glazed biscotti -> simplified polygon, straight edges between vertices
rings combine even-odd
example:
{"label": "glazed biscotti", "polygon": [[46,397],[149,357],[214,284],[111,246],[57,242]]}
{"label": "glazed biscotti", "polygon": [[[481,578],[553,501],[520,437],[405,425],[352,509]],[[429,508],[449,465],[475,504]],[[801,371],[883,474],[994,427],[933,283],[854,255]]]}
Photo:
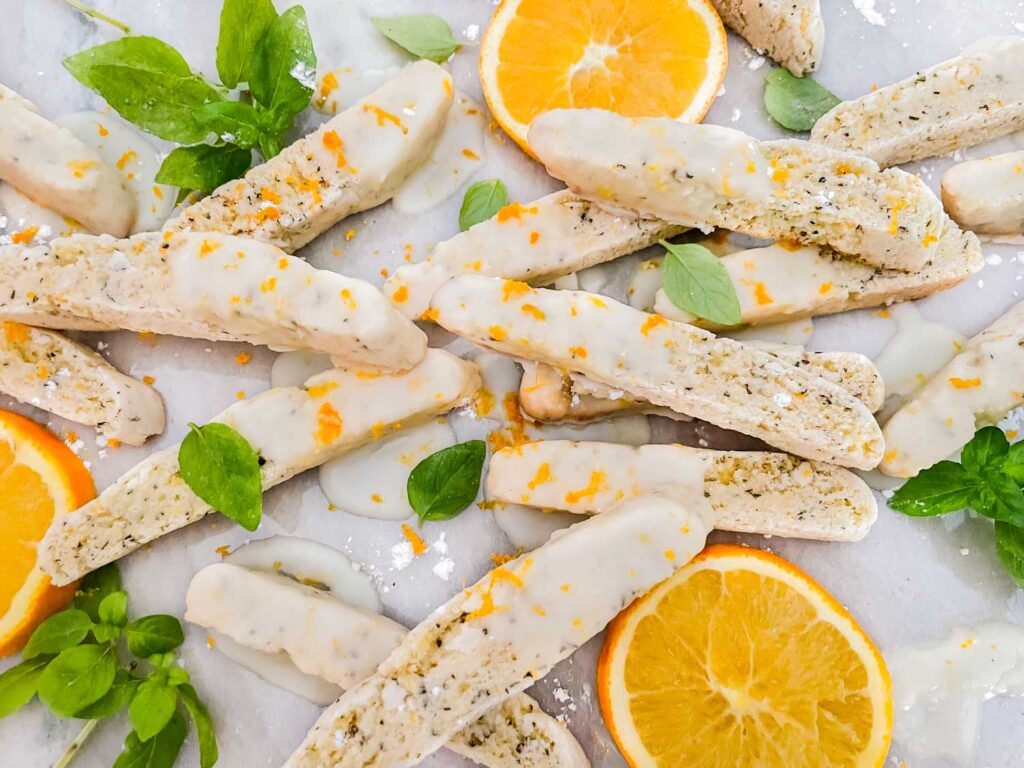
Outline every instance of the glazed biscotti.
{"label": "glazed biscotti", "polygon": [[727,25],[747,40],[754,48],[764,52],[795,75],[799,77],[816,69],[823,52],[825,31],[818,0],[712,0],[712,4]]}

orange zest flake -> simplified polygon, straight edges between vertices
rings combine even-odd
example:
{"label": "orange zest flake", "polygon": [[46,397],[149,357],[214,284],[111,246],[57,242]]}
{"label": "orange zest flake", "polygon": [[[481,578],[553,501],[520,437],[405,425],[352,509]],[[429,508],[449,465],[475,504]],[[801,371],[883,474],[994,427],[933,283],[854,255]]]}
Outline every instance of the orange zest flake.
{"label": "orange zest flake", "polygon": [[531,246],[536,245],[540,238],[540,232],[536,231],[532,231],[529,236],[529,243]]}
{"label": "orange zest flake", "polygon": [[153,385],[156,380],[154,376],[148,375],[143,375],[142,381],[147,385]]}
{"label": "orange zest flake", "polygon": [[287,184],[297,191],[302,192],[307,192],[312,195],[314,205],[321,203],[322,199],[320,192],[320,183],[315,179],[311,178],[307,178],[301,181],[297,180],[294,176],[289,176],[284,180]]}
{"label": "orange zest flake", "polygon": [[440,316],[439,310],[435,308],[429,308],[420,315],[420,319],[427,321],[437,322]]}
{"label": "orange zest flake", "polygon": [[771,304],[775,301],[768,292],[764,283],[760,281],[746,280],[741,280],[742,283],[753,288],[753,294],[756,302],[760,307]]}
{"label": "orange zest flake", "polygon": [[260,285],[260,292],[267,293],[275,291],[277,286],[277,277],[270,277],[263,281]]}
{"label": "orange zest flake", "polygon": [[370,371],[357,371],[356,375],[358,379],[369,380],[375,379],[379,378],[384,375],[380,372]]}
{"label": "orange zest flake", "polygon": [[349,166],[344,152],[344,142],[335,130],[331,130],[324,133],[322,141],[324,147],[335,155],[338,168],[347,168],[354,174],[357,170]]}
{"label": "orange zest flake", "polygon": [[121,155],[121,156],[116,162],[117,169],[123,171],[128,164],[138,157],[137,151],[130,149]]}
{"label": "orange zest flake", "polygon": [[795,252],[801,250],[804,246],[797,241],[785,239],[781,239],[776,242],[776,245],[782,249],[791,252]]}
{"label": "orange zest flake", "polygon": [[779,166],[778,158],[773,158],[770,162],[771,168],[773,169],[771,175],[771,180],[776,183],[782,183],[789,179],[789,170]]}
{"label": "orange zest flake", "polygon": [[828,294],[832,289],[833,285],[832,281],[825,281],[820,285],[818,290],[819,294],[824,295]]}
{"label": "orange zest flake", "polygon": [[462,155],[469,159],[476,161],[480,159],[479,155],[472,150],[468,148],[462,148]]}
{"label": "orange zest flake", "polygon": [[888,200],[891,206],[890,215],[891,216],[888,231],[890,235],[896,235],[900,227],[900,212],[908,206],[908,202],[905,198],[889,195]]}
{"label": "orange zest flake", "polygon": [[281,196],[273,189],[265,186],[261,188],[259,195],[260,199],[266,201],[274,203],[281,203]]}
{"label": "orange zest flake", "polygon": [[322,77],[319,93],[320,99],[324,100],[339,87],[339,84],[336,75],[331,70]]}
{"label": "orange zest flake", "polygon": [[3,326],[4,336],[7,341],[13,343],[18,343],[28,341],[30,334],[29,327],[20,323],[12,321],[4,321]]}
{"label": "orange zest flake", "polygon": [[671,561],[675,559],[675,554],[674,550],[670,549],[666,549],[663,554],[665,558]]}
{"label": "orange zest flake", "polygon": [[355,237],[356,233],[356,229],[350,229],[346,231],[344,238],[346,242],[351,240]]}
{"label": "orange zest flake", "polygon": [[398,305],[407,301],[409,297],[409,292],[407,286],[402,285],[392,293],[392,301]]}
{"label": "orange zest flake", "polygon": [[543,462],[538,468],[533,478],[529,481],[527,485],[530,490],[535,490],[538,486],[552,481],[553,477],[549,463]]}
{"label": "orange zest flake", "polygon": [[235,363],[240,366],[247,365],[252,359],[252,355],[246,352],[240,352],[235,358]]}
{"label": "orange zest flake", "polygon": [[211,253],[217,250],[221,247],[221,244],[219,243],[204,239],[201,243],[198,255],[198,258],[202,259]]}
{"label": "orange zest flake", "polygon": [[503,283],[502,293],[504,302],[508,302],[512,298],[518,297],[527,294],[532,290],[529,285],[522,281],[510,280],[505,280]]}
{"label": "orange zest flake", "polygon": [[323,402],[318,410],[317,415],[317,428],[314,435],[318,444],[326,445],[335,441],[341,436],[343,428],[343,422],[338,412],[330,402]]}
{"label": "orange zest flake", "polygon": [[539,605],[532,605],[532,609],[534,613],[541,617],[546,617],[547,615],[545,610]]}
{"label": "orange zest flake", "polygon": [[891,462],[895,460],[898,454],[898,450],[896,448],[892,448],[884,453],[883,457],[883,461],[887,462]]}
{"label": "orange zest flake", "polygon": [[155,332],[147,331],[142,331],[137,333],[138,339],[145,341],[151,345],[155,345],[157,340]]}
{"label": "orange zest flake", "polygon": [[571,591],[571,586],[568,582],[564,584],[560,585],[559,589],[564,592],[568,592]]}
{"label": "orange zest flake", "polygon": [[163,192],[159,185],[153,185],[152,190],[153,194],[157,199],[162,200],[163,198]]}
{"label": "orange zest flake", "polygon": [[384,433],[386,428],[384,423],[379,421],[371,427],[371,433],[374,440],[380,440]]}
{"label": "orange zest flake", "polygon": [[520,310],[525,314],[530,315],[539,321],[544,321],[546,317],[545,313],[533,304],[526,303],[521,306]]}
{"label": "orange zest flake", "polygon": [[49,370],[45,365],[40,363],[37,367],[36,375],[40,380],[48,378],[49,374]]}
{"label": "orange zest flake", "polygon": [[511,219],[521,222],[523,215],[536,214],[540,209],[536,206],[524,207],[518,202],[513,202],[500,209],[496,215],[497,221],[503,223]]}
{"label": "orange zest flake", "polygon": [[401,527],[403,535],[411,545],[413,555],[418,556],[426,552],[428,548],[423,540],[412,527],[404,522]]}
{"label": "orange zest flake", "polygon": [[97,132],[100,137],[105,137],[109,134],[109,130],[101,123],[97,121]]}
{"label": "orange zest flake", "polygon": [[498,341],[502,341],[506,339],[508,335],[506,329],[497,325],[489,327],[488,332],[492,340]]}
{"label": "orange zest flake", "polygon": [[383,127],[387,123],[391,123],[400,128],[403,134],[408,134],[408,129],[401,121],[399,117],[377,106],[369,104],[363,104],[363,112],[373,112],[376,116],[378,127]]}
{"label": "orange zest flake", "polygon": [[650,314],[640,328],[641,334],[645,337],[649,335],[650,331],[662,325],[668,325],[668,321],[662,316],[658,314]]}
{"label": "orange zest flake", "polygon": [[950,377],[949,382],[955,389],[967,389],[980,387],[982,382],[980,378],[965,379],[957,377]]}
{"label": "orange zest flake", "polygon": [[75,160],[67,163],[67,167],[75,178],[82,178],[86,172],[98,165],[98,162],[94,160]]}
{"label": "orange zest flake", "polygon": [[474,410],[478,416],[484,417],[492,411],[497,403],[494,395],[488,388],[481,386],[477,391],[474,397]]}
{"label": "orange zest flake", "polygon": [[357,310],[358,304],[353,297],[350,289],[346,288],[340,291],[340,299],[346,304],[350,310]]}
{"label": "orange zest flake", "polygon": [[338,388],[338,383],[331,381],[315,385],[307,389],[308,394],[314,399],[322,397],[335,390]]}
{"label": "orange zest flake", "polygon": [[66,433],[65,442],[71,444],[78,442],[79,437],[74,430],[70,430]]}
{"label": "orange zest flake", "polygon": [[586,498],[593,498],[597,493],[606,488],[607,477],[604,471],[599,470],[595,470],[591,472],[589,484],[584,488],[578,490],[568,492],[565,496],[565,501],[569,504],[576,504]]}
{"label": "orange zest flake", "polygon": [[246,397],[246,392],[243,390],[239,390],[235,392],[236,399],[240,400],[244,400]]}
{"label": "orange zest flake", "polygon": [[386,268],[381,268],[379,271],[380,276],[384,278],[388,277],[390,273],[388,269]]}
{"label": "orange zest flake", "polygon": [[278,269],[283,270],[287,269],[291,263],[287,257],[280,257],[277,264]]}
{"label": "orange zest flake", "polygon": [[375,503],[382,503],[383,500],[381,495],[378,493],[375,493],[371,494],[371,500]]}
{"label": "orange zest flake", "polygon": [[581,346],[569,347],[569,353],[575,357],[583,358],[587,358],[588,354],[586,347]]}
{"label": "orange zest flake", "polygon": [[262,208],[257,211],[256,216],[257,223],[262,223],[269,219],[272,220],[278,220],[280,217],[280,210],[276,207],[271,205]]}
{"label": "orange zest flake", "polygon": [[938,237],[935,234],[929,233],[922,240],[922,247],[927,248],[931,246],[934,243],[938,241]]}
{"label": "orange zest flake", "polygon": [[30,244],[39,232],[39,226],[31,226],[14,233],[11,237],[11,239],[14,244],[25,245]]}

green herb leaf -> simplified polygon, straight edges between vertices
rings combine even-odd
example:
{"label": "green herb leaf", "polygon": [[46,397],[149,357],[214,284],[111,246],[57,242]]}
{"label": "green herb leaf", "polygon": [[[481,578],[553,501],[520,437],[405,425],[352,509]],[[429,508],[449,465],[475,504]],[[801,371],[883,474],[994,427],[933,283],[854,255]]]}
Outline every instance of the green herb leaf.
{"label": "green herb leaf", "polygon": [[53,656],[38,656],[25,660],[0,675],[0,719],[17,711],[30,701],[36,694],[38,680],[45,667],[52,661]]}
{"label": "green herb leaf", "polygon": [[128,597],[126,593],[122,591],[118,591],[110,594],[101,601],[98,608],[100,621],[119,627],[123,627],[127,622],[127,601]]}
{"label": "green herb leaf", "polygon": [[1006,569],[1019,587],[1024,588],[1024,529],[1009,524],[998,520],[995,524],[995,538],[997,554]]}
{"label": "green herb leaf", "polygon": [[81,645],[63,650],[45,669],[38,679],[38,695],[51,711],[60,716],[72,716],[104,696],[112,686],[116,671],[115,650],[109,645]]}
{"label": "green herb leaf", "polygon": [[406,15],[393,17],[371,17],[371,21],[381,33],[402,48],[415,56],[440,63],[446,60],[459,48],[459,44],[454,40],[449,24],[437,15]]}
{"label": "green herb leaf", "polygon": [[232,101],[218,101],[204,105],[201,110],[202,117],[211,132],[216,133],[218,141],[244,149],[249,149],[258,146],[261,131],[259,114],[252,105],[244,102]]}
{"label": "green herb leaf", "polygon": [[724,326],[737,325],[741,319],[741,309],[732,280],[720,260],[707,249],[697,244],[676,245],[665,241],[660,242],[668,250],[662,266],[663,287],[667,296],[675,305],[696,316]]}
{"label": "green herb leaf", "polygon": [[1010,445],[1002,466],[1002,471],[1019,485],[1024,485],[1024,441]]}
{"label": "green herb leaf", "polygon": [[125,748],[114,763],[112,768],[172,768],[179,754],[187,733],[187,723],[180,713],[174,712],[164,729],[147,741],[142,741],[134,731],[129,733],[125,740]]}
{"label": "green herb leaf", "polygon": [[200,768],[211,768],[218,760],[218,750],[212,718],[192,686],[186,684],[177,689],[181,700],[195,724],[200,753]]}
{"label": "green herb leaf", "polygon": [[500,210],[509,204],[508,188],[499,180],[479,181],[470,186],[466,192],[460,210],[459,219],[460,229],[464,231],[477,224],[493,217]]}
{"label": "green herb leaf", "polygon": [[273,114],[281,125],[283,120],[301,112],[308,104],[312,96],[315,82],[316,57],[309,32],[305,10],[300,6],[293,6],[268,24],[256,44],[249,83],[251,93],[259,106]]}
{"label": "green herb leaf", "polygon": [[23,651],[23,659],[30,659],[43,654],[57,654],[66,649],[79,645],[93,628],[93,623],[88,614],[82,610],[71,608],[53,615],[40,624],[31,635]]}
{"label": "green herb leaf", "polygon": [[167,685],[174,687],[183,685],[190,682],[190,674],[183,668],[174,664],[166,669]]}
{"label": "green herb leaf", "polygon": [[242,175],[251,165],[251,151],[230,145],[212,146],[201,144],[196,146],[176,148],[165,158],[155,178],[156,182],[179,187],[183,191],[195,189],[205,193],[212,191],[224,183]]}
{"label": "green herb leaf", "polygon": [[787,70],[779,68],[772,71],[765,78],[764,102],[766,109],[773,120],[783,127],[795,131],[809,131],[819,118],[841,102],[839,98],[808,76],[797,78]]}
{"label": "green herb leaf", "polygon": [[428,520],[445,520],[456,516],[474,501],[478,493],[482,470],[486,455],[486,444],[480,440],[473,440],[443,449],[423,459],[411,472],[407,484],[407,494],[410,504],[422,522]]}
{"label": "green herb leaf", "polygon": [[111,563],[92,572],[84,578],[74,598],[74,607],[84,610],[94,621],[99,621],[99,605],[106,596],[121,589],[121,581],[119,571],[115,563]]}
{"label": "green herb leaf", "polygon": [[118,114],[153,135],[178,143],[195,143],[203,140],[210,131],[202,120],[201,109],[206,103],[222,100],[220,93],[200,75],[193,73],[184,59],[174,48],[155,38],[139,36],[112,41],[68,57],[63,62],[66,69],[82,83],[102,96]]}
{"label": "green herb leaf", "polygon": [[137,619],[129,623],[125,629],[125,634],[129,651],[134,655],[141,658],[146,658],[154,654],[165,654],[180,646],[184,640],[183,630],[178,619],[173,616],[160,614],[156,614]]}
{"label": "green herb leaf", "polygon": [[968,473],[980,476],[987,470],[1001,471],[1009,450],[1009,443],[1004,433],[996,427],[991,426],[980,429],[962,450],[960,463]]}
{"label": "green herb leaf", "polygon": [[220,15],[219,35],[216,50],[216,65],[221,82],[229,88],[234,88],[240,83],[249,81],[250,76],[250,68],[257,42],[263,34],[268,24],[277,18],[277,13],[271,0],[225,0]]}
{"label": "green herb leaf", "polygon": [[190,424],[191,431],[182,442],[178,456],[181,475],[192,491],[216,510],[234,520],[247,530],[253,531],[258,527],[262,512],[262,489],[258,457],[244,437],[226,424],[212,423],[201,427]]}
{"label": "green herb leaf", "polygon": [[972,501],[971,505],[976,511],[985,516],[1015,525],[1024,525],[1024,495],[1014,481],[1008,476],[996,471],[989,471],[984,477],[983,482]]}
{"label": "green herb leaf", "polygon": [[132,677],[124,669],[117,669],[114,682],[106,694],[94,703],[75,713],[76,719],[93,720],[102,719],[113,716],[128,707],[141,681]]}
{"label": "green herb leaf", "polygon": [[941,461],[910,479],[894,493],[889,502],[890,507],[899,512],[912,516],[934,516],[956,511],[970,507],[983,482],[979,478],[971,476],[961,465],[951,461]]}
{"label": "green herb leaf", "polygon": [[169,687],[159,680],[149,679],[140,684],[129,706],[129,715],[135,732],[141,741],[147,741],[162,731],[175,713],[178,695],[174,688]]}

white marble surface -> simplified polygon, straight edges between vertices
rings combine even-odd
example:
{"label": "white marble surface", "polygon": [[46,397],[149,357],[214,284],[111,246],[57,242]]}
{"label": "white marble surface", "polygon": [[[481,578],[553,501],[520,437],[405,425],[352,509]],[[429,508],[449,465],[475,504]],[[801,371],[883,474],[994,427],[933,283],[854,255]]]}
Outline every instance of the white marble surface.
{"label": "white marble surface", "polygon": [[[1024,593],[1014,590],[996,560],[989,522],[956,515],[937,520],[910,520],[883,508],[876,526],[864,543],[841,545],[747,537],[748,543],[777,551],[807,569],[849,607],[885,651],[943,636],[954,624],[1006,619],[1024,624]],[[454,521],[425,527],[428,545],[444,532],[456,568],[447,581],[432,572],[440,553],[429,552],[401,571],[392,568],[389,548],[403,541],[398,523],[368,520],[328,509],[312,472],[268,493],[260,537],[280,532],[321,539],[364,563],[377,582],[387,615],[411,624],[490,566],[489,554],[511,549],[488,512],[472,508]],[[857,10],[873,4],[848,0],[824,0],[828,40],[819,79],[841,97],[852,97],[947,57],[981,36],[1024,31],[1024,4],[1018,0],[877,0],[874,15]],[[189,421],[202,422],[235,400],[238,390],[251,395],[267,388],[273,353],[257,348],[244,368],[233,361],[244,346],[169,339],[146,340],[124,333],[88,336],[117,366],[136,375],[151,374],[169,406],[168,432],[142,449],[101,450],[92,432],[0,398],[0,406],[31,414],[64,435],[72,428],[81,436],[80,454],[89,461],[101,488],[150,451],[179,440]],[[317,707],[267,684],[207,649],[203,631],[189,626],[182,655],[217,722],[223,767],[276,766],[288,755],[317,716]],[[102,104],[61,69],[61,57],[113,37],[116,31],[82,19],[58,0],[0,0],[0,81],[32,98],[49,117]],[[444,15],[458,34],[482,29],[494,8],[487,0],[305,0],[321,67],[379,68],[401,63],[404,57],[375,33],[365,18],[370,14],[435,11]],[[430,244],[456,233],[460,194],[434,210],[414,217],[398,215],[387,205],[351,220],[320,238],[302,253],[318,266],[380,282],[379,269],[400,265],[408,242],[418,260]],[[143,549],[122,563],[133,612],[183,613],[185,586],[197,569],[219,558],[214,549],[247,540],[246,532],[214,516]],[[157,35],[179,48],[193,66],[212,74],[219,2],[212,0],[100,0],[99,7],[131,24],[135,33]],[[920,303],[923,314],[970,335],[1017,301],[1024,272],[1024,250],[1003,246],[986,248],[990,266],[964,286]],[[564,715],[597,767],[623,766],[600,720],[590,683],[600,640],[594,640],[533,689],[550,712]],[[742,41],[730,35],[731,62],[725,89],[707,118],[767,138],[782,135],[768,120],[761,105],[761,79],[768,69]],[[77,731],[76,722],[56,720],[36,705],[0,723],[0,766],[39,768],[50,765]],[[1024,701],[996,699],[986,705],[981,747],[972,765],[999,768],[1024,765]],[[515,199],[528,200],[557,187],[509,141],[489,133],[486,165],[477,178],[503,178]],[[895,323],[859,312],[818,321],[811,347],[878,353]],[[123,721],[103,724],[74,764],[83,768],[111,765],[128,724]],[[475,46],[466,46],[450,65],[460,88],[480,99]],[[1024,145],[1024,139],[1008,139],[963,153],[972,158]],[[918,170],[934,187],[950,159],[927,160]],[[454,767],[464,762],[443,751],[423,764]],[[464,417],[455,424],[461,438],[480,430]],[[179,765],[197,765],[191,737]],[[896,743],[889,761],[898,766],[902,755]],[[914,768],[943,768],[913,761]]]}

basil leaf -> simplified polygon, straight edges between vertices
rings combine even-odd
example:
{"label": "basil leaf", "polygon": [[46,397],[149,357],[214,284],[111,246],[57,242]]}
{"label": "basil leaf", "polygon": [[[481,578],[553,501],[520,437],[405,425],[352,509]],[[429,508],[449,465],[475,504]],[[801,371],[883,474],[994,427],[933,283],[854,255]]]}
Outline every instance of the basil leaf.
{"label": "basil leaf", "polygon": [[208,710],[199,698],[195,690],[191,685],[186,684],[177,689],[181,700],[195,724],[200,753],[200,768],[211,768],[218,761],[218,749],[213,722]]}
{"label": "basil leaf", "polygon": [[1009,450],[1009,442],[1004,433],[996,427],[990,426],[978,431],[962,450],[960,463],[967,472],[980,476],[985,471],[991,469],[1001,472],[1004,459],[1007,455]]}
{"label": "basil leaf", "polygon": [[100,621],[119,627],[123,627],[127,622],[127,594],[121,590],[110,594],[101,601],[98,608]]}
{"label": "basil leaf", "polygon": [[203,140],[209,131],[202,121],[200,109],[206,103],[222,100],[219,92],[201,76],[192,72],[187,63],[174,48],[153,37],[126,37],[83,51],[64,60],[64,65],[73,76],[103,97],[118,114],[144,130],[161,138],[181,143],[193,143]]}
{"label": "basil leaf", "polygon": [[258,112],[249,103],[234,101],[218,101],[204,105],[201,110],[201,116],[210,131],[216,134],[218,141],[244,149],[248,149],[258,145],[261,130]]}
{"label": "basil leaf", "polygon": [[265,160],[273,157],[280,153],[284,145],[284,135],[285,131],[277,129],[264,129],[259,138],[259,146],[260,152]]}
{"label": "basil leaf", "polygon": [[241,82],[248,82],[250,75],[250,68],[257,42],[263,34],[268,24],[277,18],[277,13],[271,0],[225,0],[220,15],[219,35],[216,50],[216,66],[221,81],[227,88],[234,88]]}
{"label": "basil leaf", "polygon": [[173,687],[185,685],[190,682],[190,674],[183,668],[174,664],[166,669],[167,684]]}
{"label": "basil leaf", "polygon": [[31,635],[23,650],[23,659],[30,659],[43,654],[57,654],[66,649],[79,645],[93,628],[93,623],[88,614],[82,610],[71,608],[53,615],[40,624]]}
{"label": "basil leaf", "polygon": [[840,99],[808,76],[797,78],[787,70],[779,68],[772,71],[765,78],[764,104],[771,118],[782,127],[795,131],[810,131],[818,119],[842,101]]}
{"label": "basil leaf", "polygon": [[36,694],[38,680],[43,670],[52,660],[53,656],[38,656],[26,660],[0,674],[0,718],[5,717],[19,710],[30,701]]}
{"label": "basil leaf", "polygon": [[971,506],[981,486],[981,480],[968,474],[960,464],[946,460],[924,470],[901,486],[889,501],[889,506],[895,510],[910,516],[933,516],[960,510]]}
{"label": "basil leaf", "polygon": [[141,658],[146,658],[154,654],[161,654],[166,653],[180,646],[184,640],[183,630],[178,619],[169,615],[156,614],[137,619],[129,623],[125,628],[125,634],[129,651],[134,655]]}
{"label": "basil leaf", "polygon": [[1019,587],[1024,588],[1024,529],[1014,526],[1002,521],[996,521],[995,526],[995,540],[997,553],[1004,566]]}
{"label": "basil leaf", "polygon": [[114,682],[106,694],[94,703],[75,713],[74,718],[89,720],[103,719],[117,714],[128,707],[141,681],[128,675],[124,669],[117,669]]}
{"label": "basil leaf", "polygon": [[110,563],[88,574],[81,583],[74,599],[74,606],[86,612],[95,621],[99,621],[99,605],[105,597],[113,592],[121,590],[121,579],[116,563]]}
{"label": "basil leaf", "polygon": [[180,713],[174,712],[164,729],[148,741],[142,741],[134,731],[129,733],[125,740],[125,748],[114,763],[112,768],[172,768],[179,754],[187,733],[187,723]]}
{"label": "basil leaf", "polygon": [[737,325],[741,319],[741,309],[732,280],[720,260],[704,247],[694,243],[679,245],[661,241],[667,252],[662,267],[663,287],[667,296],[675,305],[696,316],[724,326]]}
{"label": "basil leaf", "polygon": [[145,742],[154,737],[166,727],[171,718],[175,714],[178,696],[176,690],[159,681],[151,679],[140,684],[129,706],[129,715],[135,732],[141,741]]}
{"label": "basil leaf", "polygon": [[1019,485],[1024,485],[1024,441],[1010,445],[1002,466],[1002,471]]}
{"label": "basil leaf", "polygon": [[976,511],[985,516],[997,520],[1005,521],[1014,525],[1024,525],[1024,494],[1014,481],[1009,477],[998,472],[989,472],[985,476],[976,496],[971,505]]}
{"label": "basil leaf", "polygon": [[393,17],[371,17],[371,21],[380,32],[403,49],[415,56],[440,63],[446,60],[460,47],[454,39],[449,24],[437,15],[406,15]]}
{"label": "basil leaf", "polygon": [[54,714],[61,716],[71,716],[103,697],[112,686],[116,671],[115,650],[109,645],[81,645],[63,650],[45,669],[38,679],[38,695]]}
{"label": "basil leaf", "polygon": [[301,6],[293,6],[268,24],[256,43],[249,83],[251,93],[259,106],[277,116],[292,116],[300,112],[307,106],[314,91],[316,60],[305,12]]}
{"label": "basil leaf", "polygon": [[258,457],[246,440],[237,432],[226,424],[213,423],[200,427],[190,423],[191,431],[182,442],[178,457],[181,475],[192,491],[216,510],[234,520],[247,530],[253,531],[258,527],[262,512],[262,489]]}
{"label": "basil leaf", "polygon": [[213,146],[201,144],[194,146],[176,148],[165,158],[155,178],[158,183],[176,186],[183,190],[197,189],[204,193],[212,191],[221,185],[244,174],[251,164],[251,151],[231,145]]}
{"label": "basil leaf", "polygon": [[443,449],[423,459],[411,472],[407,484],[407,494],[410,504],[421,521],[450,519],[460,513],[474,501],[477,495],[486,454],[486,444],[480,440],[473,440]]}
{"label": "basil leaf", "polygon": [[459,222],[461,230],[465,231],[476,224],[492,218],[500,210],[509,204],[508,188],[499,180],[479,181],[470,186],[466,192],[460,209]]}

